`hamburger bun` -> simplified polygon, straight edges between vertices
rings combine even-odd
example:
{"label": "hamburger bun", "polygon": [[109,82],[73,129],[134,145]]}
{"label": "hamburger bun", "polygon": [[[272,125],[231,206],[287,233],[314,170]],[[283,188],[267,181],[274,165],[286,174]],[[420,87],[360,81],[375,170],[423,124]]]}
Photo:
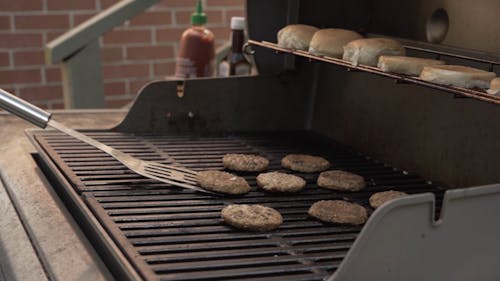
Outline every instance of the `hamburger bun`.
{"label": "hamburger bun", "polygon": [[343,53],[344,51],[343,47],[348,43],[354,40],[362,38],[362,36],[356,32],[350,30],[342,29],[331,28],[329,29],[322,29],[314,33],[311,41],[309,47],[309,51],[311,54],[328,56],[338,58],[342,58]]}
{"label": "hamburger bun", "polygon": [[468,88],[489,88],[491,80],[496,77],[495,73],[469,67],[457,65],[437,65],[433,66],[425,66],[420,75],[420,79],[438,84]]}
{"label": "hamburger bun", "polygon": [[378,64],[378,68],[385,72],[389,72],[408,75],[415,76],[419,76],[424,66],[441,65],[445,64],[445,62],[439,60],[419,58],[414,57],[398,56],[380,56]]}
{"label": "hamburger bun", "polygon": [[277,37],[278,45],[285,48],[295,49],[302,50],[308,50],[310,42],[315,32],[319,29],[313,26],[299,24],[294,25],[289,25],[283,28],[278,32]]}
{"label": "hamburger bun", "polygon": [[366,38],[364,39],[359,39],[352,41],[346,45],[344,47],[343,59],[351,62],[355,67],[359,64],[367,65],[372,66],[377,66],[378,62],[380,56],[384,55],[405,56],[405,50],[401,44],[397,41],[391,39],[385,38]]}
{"label": "hamburger bun", "polygon": [[499,77],[491,80],[490,85],[490,90],[489,88],[488,93],[495,95],[500,95],[500,77]]}

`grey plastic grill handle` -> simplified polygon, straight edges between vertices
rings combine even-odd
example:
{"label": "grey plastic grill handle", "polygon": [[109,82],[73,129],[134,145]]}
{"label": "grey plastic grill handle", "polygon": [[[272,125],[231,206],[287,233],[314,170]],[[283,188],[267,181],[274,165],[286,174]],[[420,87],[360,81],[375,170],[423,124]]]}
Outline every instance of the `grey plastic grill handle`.
{"label": "grey plastic grill handle", "polygon": [[49,120],[50,120],[51,114],[39,108],[34,105],[27,102],[0,88],[0,108],[4,109],[13,114],[28,121],[33,124],[41,128],[45,128]]}

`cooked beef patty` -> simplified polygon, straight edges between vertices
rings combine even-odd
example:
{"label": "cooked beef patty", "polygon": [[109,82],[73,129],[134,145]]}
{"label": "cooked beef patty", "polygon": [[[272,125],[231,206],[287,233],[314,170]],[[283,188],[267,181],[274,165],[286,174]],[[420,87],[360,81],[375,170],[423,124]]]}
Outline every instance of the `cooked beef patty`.
{"label": "cooked beef patty", "polygon": [[259,174],[256,179],[257,179],[257,184],[265,190],[272,192],[296,192],[300,190],[305,187],[306,181],[300,177],[295,175],[278,172],[269,172],[267,173]]}
{"label": "cooked beef patty", "polygon": [[364,178],[358,175],[349,172],[338,170],[332,170],[326,171],[321,173],[318,178],[317,182],[318,186],[325,188],[341,191],[358,191],[364,188],[366,184],[365,183]]}
{"label": "cooked beef patty", "polygon": [[221,215],[225,222],[239,229],[255,231],[268,231],[276,229],[282,224],[283,220],[281,214],[275,209],[256,204],[252,205],[242,204],[241,205],[235,204],[226,206],[221,212]]}
{"label": "cooked beef patty", "polygon": [[372,195],[369,199],[370,206],[376,209],[385,203],[394,199],[408,195],[407,193],[393,190],[388,190],[390,191],[378,192]]}
{"label": "cooked beef patty", "polygon": [[263,171],[267,169],[269,164],[269,160],[261,156],[249,154],[226,154],[223,158],[223,163],[225,168],[232,170],[239,171],[245,171],[254,172]]}
{"label": "cooked beef patty", "polygon": [[204,171],[198,172],[198,182],[200,186],[208,190],[222,193],[231,194],[244,194],[249,192],[251,188],[245,179],[243,178],[226,172],[214,170]]}
{"label": "cooked beef patty", "polygon": [[311,173],[323,171],[330,167],[330,162],[322,157],[300,154],[290,154],[286,156],[281,160],[281,165],[285,168],[301,172]]}
{"label": "cooked beef patty", "polygon": [[315,203],[311,206],[308,212],[309,215],[318,219],[325,222],[333,223],[348,224],[359,225],[365,223],[368,217],[367,212],[365,208],[357,204],[344,201],[340,200],[323,200]]}

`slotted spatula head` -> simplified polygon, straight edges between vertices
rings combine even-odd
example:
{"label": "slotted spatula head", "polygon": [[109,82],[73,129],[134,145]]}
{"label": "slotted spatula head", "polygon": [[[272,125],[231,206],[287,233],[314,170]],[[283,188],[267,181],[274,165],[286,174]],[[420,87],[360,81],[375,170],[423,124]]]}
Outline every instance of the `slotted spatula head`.
{"label": "slotted spatula head", "polygon": [[168,165],[156,162],[142,160],[118,150],[74,130],[67,127],[66,126],[51,119],[51,114],[11,94],[1,89],[0,90],[0,107],[19,117],[24,119],[39,127],[44,128],[49,126],[73,137],[86,143],[108,154],[120,162],[134,172],[145,177],[157,180],[161,182],[206,193],[217,194],[197,186],[197,172],[192,170],[171,165]]}

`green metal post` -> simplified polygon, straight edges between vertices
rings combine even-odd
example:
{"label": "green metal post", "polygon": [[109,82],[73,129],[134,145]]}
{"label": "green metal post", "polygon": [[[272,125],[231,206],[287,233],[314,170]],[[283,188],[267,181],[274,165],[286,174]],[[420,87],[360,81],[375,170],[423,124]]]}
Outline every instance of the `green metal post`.
{"label": "green metal post", "polygon": [[99,43],[97,40],[88,44],[82,49],[71,57],[61,63],[64,99],[65,108],[101,108],[105,107],[101,64],[101,55]]}

